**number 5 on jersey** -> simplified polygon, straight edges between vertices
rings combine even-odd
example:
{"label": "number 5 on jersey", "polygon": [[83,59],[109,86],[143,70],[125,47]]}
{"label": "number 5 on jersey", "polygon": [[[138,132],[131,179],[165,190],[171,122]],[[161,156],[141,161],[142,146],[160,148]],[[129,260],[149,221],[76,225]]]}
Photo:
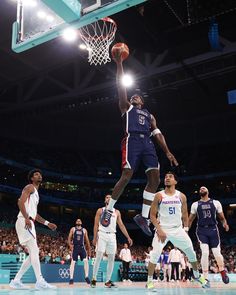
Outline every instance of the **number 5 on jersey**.
{"label": "number 5 on jersey", "polygon": [[170,215],[175,214],[175,207],[169,207],[169,213]]}

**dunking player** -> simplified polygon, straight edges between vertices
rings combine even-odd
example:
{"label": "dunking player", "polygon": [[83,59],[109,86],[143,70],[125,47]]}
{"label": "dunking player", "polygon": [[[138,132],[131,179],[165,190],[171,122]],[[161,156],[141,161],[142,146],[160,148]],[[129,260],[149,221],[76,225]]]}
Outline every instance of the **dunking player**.
{"label": "dunking player", "polygon": [[[151,221],[156,228],[156,232],[152,242],[153,250],[151,254],[148,269],[148,281],[146,286],[150,290],[154,290],[153,275],[156,263],[161,254],[162,250],[168,241],[169,241],[184,252],[187,256],[193,267],[195,279],[204,287],[208,287],[207,280],[199,274],[196,255],[194,251],[192,243],[186,231],[188,231],[188,216],[186,196],[175,188],[177,181],[176,177],[171,171],[165,174],[165,190],[161,191],[157,193],[151,206],[151,210],[150,215]],[[157,217],[157,212],[158,214],[158,220]]]}
{"label": "dunking player", "polygon": [[201,263],[203,274],[206,279],[208,278],[209,262],[209,248],[211,248],[213,254],[218,265],[222,280],[225,284],[229,284],[229,279],[224,268],[224,261],[223,257],[221,253],[220,244],[220,240],[216,216],[218,215],[219,219],[220,219],[225,230],[228,231],[229,227],[226,220],[223,212],[221,203],[219,201],[209,198],[209,193],[206,187],[202,186],[199,191],[200,199],[199,201],[193,203],[191,207],[191,212],[189,218],[189,229],[191,225],[197,214],[198,217],[196,234],[199,241],[202,254],[201,259]]}
{"label": "dunking player", "polygon": [[132,241],[121,218],[120,210],[113,209],[111,219],[109,225],[105,227],[102,225],[100,220],[103,212],[106,208],[108,204],[111,197],[110,195],[105,195],[105,201],[106,207],[100,208],[98,209],[95,217],[94,228],[94,232],[93,245],[96,246],[96,258],[94,263],[93,272],[93,278],[91,282],[91,287],[96,287],[96,279],[100,263],[104,253],[108,254],[107,275],[105,285],[105,287],[112,288],[117,286],[111,281],[111,277],[114,265],[114,261],[117,248],[116,233],[116,226],[117,224],[124,235],[127,239],[130,246],[132,246]]}
{"label": "dunking player", "polygon": [[129,101],[127,97],[126,88],[120,83],[123,76],[123,69],[122,60],[120,54],[118,54],[114,59],[117,65],[117,84],[119,99],[119,106],[122,116],[125,136],[122,142],[122,173],[121,177],[114,187],[111,199],[107,208],[104,212],[101,221],[104,227],[108,226],[113,208],[132,176],[141,161],[146,166],[147,184],[143,193],[143,199],[142,214],[135,215],[134,220],[138,226],[142,229],[144,233],[150,236],[153,235],[149,227],[149,222],[148,218],[151,204],[160,181],[159,178],[159,164],[154,145],[150,137],[152,136],[165,153],[171,164],[178,165],[177,161],[174,156],[169,150],[164,137],[157,125],[156,120],[153,115],[149,113],[147,109],[143,109],[144,101],[141,95],[137,94],[134,94]]}
{"label": "dunking player", "polygon": [[[87,231],[86,229],[82,227],[82,223],[81,219],[77,219],[75,227],[71,227],[68,238],[68,244],[70,248],[72,251],[72,256],[70,268],[70,279],[69,284],[73,284],[74,282],[73,278],[74,276],[74,270],[75,264],[78,260],[78,256],[80,256],[80,260],[84,262],[84,266],[85,280],[90,285],[90,281],[88,276],[89,272],[89,268],[88,259],[91,255],[91,249]],[[88,251],[88,256],[85,249],[85,248],[85,244]]]}
{"label": "dunking player", "polygon": [[47,226],[52,230],[54,230],[58,227],[54,224],[49,222],[41,217],[37,212],[37,208],[39,201],[38,189],[42,181],[42,171],[35,169],[29,172],[28,177],[29,184],[25,186],[20,197],[18,201],[18,205],[20,210],[16,223],[16,230],[20,244],[26,247],[29,253],[29,255],[26,259],[22,264],[20,269],[13,280],[10,283],[10,287],[16,289],[25,289],[26,287],[22,284],[21,279],[25,273],[29,268],[32,265],[36,278],[36,282],[35,289],[41,290],[42,289],[52,289],[57,287],[47,283],[42,276],[41,271],[39,256],[39,250],[36,239],[36,235],[34,222],[36,221]]}

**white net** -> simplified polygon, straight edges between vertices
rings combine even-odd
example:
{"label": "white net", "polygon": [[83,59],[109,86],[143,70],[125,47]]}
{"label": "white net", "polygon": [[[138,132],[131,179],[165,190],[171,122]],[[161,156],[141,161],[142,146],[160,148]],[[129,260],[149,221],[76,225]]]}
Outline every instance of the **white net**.
{"label": "white net", "polygon": [[111,60],[109,53],[109,49],[110,45],[114,40],[117,27],[115,22],[110,18],[106,17],[95,22],[91,24],[85,26],[80,29],[80,33],[81,39],[85,42],[88,52],[88,61],[90,65],[105,64]]}

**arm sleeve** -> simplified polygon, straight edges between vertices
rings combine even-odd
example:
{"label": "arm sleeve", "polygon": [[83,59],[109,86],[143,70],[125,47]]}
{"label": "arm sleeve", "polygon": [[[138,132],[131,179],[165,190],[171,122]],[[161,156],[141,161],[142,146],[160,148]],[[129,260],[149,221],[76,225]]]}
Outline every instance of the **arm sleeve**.
{"label": "arm sleeve", "polygon": [[220,202],[216,200],[213,200],[213,202],[216,208],[217,213],[222,213],[223,211],[222,206]]}
{"label": "arm sleeve", "polygon": [[191,207],[191,214],[196,214],[197,212],[197,210],[198,202],[194,202]]}

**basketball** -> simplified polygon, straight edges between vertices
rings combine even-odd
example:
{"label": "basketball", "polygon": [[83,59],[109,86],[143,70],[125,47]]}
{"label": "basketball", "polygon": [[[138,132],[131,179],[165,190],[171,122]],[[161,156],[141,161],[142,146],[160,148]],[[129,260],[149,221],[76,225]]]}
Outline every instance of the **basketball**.
{"label": "basketball", "polygon": [[129,55],[129,50],[128,46],[124,43],[117,43],[112,47],[111,51],[113,59],[117,60],[115,59],[120,56],[122,61],[126,59]]}

